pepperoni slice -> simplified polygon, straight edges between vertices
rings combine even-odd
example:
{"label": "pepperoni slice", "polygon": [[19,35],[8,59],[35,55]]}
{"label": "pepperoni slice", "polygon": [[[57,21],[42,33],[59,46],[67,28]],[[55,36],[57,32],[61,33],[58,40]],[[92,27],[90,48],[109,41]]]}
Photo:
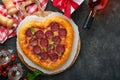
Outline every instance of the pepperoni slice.
{"label": "pepperoni slice", "polygon": [[67,33],[66,29],[61,28],[61,30],[60,28],[58,33],[60,34],[58,35],[64,37],[68,34]]}
{"label": "pepperoni slice", "polygon": [[47,47],[47,52],[50,52],[51,50],[51,46],[49,44]]}
{"label": "pepperoni slice", "polygon": [[38,40],[36,39],[30,39],[30,42],[29,42],[31,46],[36,46],[38,44]]}
{"label": "pepperoni slice", "polygon": [[56,46],[56,50],[58,53],[62,53],[66,50],[65,49],[64,45],[59,44],[59,45]]}
{"label": "pepperoni slice", "polygon": [[54,22],[50,24],[51,30],[53,31],[57,31],[59,28],[59,24],[55,22]]}
{"label": "pepperoni slice", "polygon": [[48,56],[47,52],[41,52],[39,55],[41,56],[41,60],[47,60],[49,56]]}
{"label": "pepperoni slice", "polygon": [[28,30],[27,28],[26,35],[28,37],[32,37],[32,33],[30,27]]}
{"label": "pepperoni slice", "polygon": [[50,45],[47,46],[47,51],[48,53],[52,53],[55,49],[55,47],[53,47]]}
{"label": "pepperoni slice", "polygon": [[57,61],[58,57],[59,56],[55,53],[51,53],[50,55],[49,53],[50,60],[54,62]]}
{"label": "pepperoni slice", "polygon": [[42,38],[40,41],[41,46],[47,46],[48,42],[49,41],[45,38]]}
{"label": "pepperoni slice", "polygon": [[45,32],[45,36],[49,39],[51,39],[54,35],[52,31],[49,30]]}
{"label": "pepperoni slice", "polygon": [[39,54],[41,52],[41,48],[39,46],[35,46],[33,47],[33,51],[35,54]]}
{"label": "pepperoni slice", "polygon": [[55,44],[60,44],[61,40],[62,39],[58,36],[54,36],[56,37],[53,37],[53,40]]}
{"label": "pepperoni slice", "polygon": [[37,30],[39,31],[35,32],[35,36],[39,39],[43,38],[44,36],[44,32],[41,30]]}

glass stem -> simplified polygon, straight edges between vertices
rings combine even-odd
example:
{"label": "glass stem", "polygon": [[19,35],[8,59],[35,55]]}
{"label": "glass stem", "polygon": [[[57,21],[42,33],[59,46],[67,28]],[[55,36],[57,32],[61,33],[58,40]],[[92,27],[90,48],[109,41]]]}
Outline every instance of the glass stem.
{"label": "glass stem", "polygon": [[92,11],[92,9],[89,13],[89,15],[88,15],[82,28],[83,29],[87,30],[86,29],[88,30],[90,27],[94,19],[96,12],[97,11]]}

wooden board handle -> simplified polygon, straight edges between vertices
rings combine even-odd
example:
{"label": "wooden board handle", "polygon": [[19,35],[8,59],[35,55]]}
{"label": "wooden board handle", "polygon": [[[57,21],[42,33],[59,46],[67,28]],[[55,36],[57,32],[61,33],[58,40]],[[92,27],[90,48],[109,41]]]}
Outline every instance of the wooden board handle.
{"label": "wooden board handle", "polygon": [[28,6],[32,4],[36,4],[38,8],[38,11],[34,13],[34,15],[41,16],[43,16],[44,12],[41,7],[39,3],[40,3],[39,0],[28,0],[25,2],[21,2],[20,7],[21,11],[23,12],[24,16],[27,16],[31,14],[27,13],[26,8]]}

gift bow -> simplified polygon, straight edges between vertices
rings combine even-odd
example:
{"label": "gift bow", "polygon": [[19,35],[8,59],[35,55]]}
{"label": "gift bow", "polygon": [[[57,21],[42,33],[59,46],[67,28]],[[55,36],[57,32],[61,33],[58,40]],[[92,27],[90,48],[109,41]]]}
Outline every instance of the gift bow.
{"label": "gift bow", "polygon": [[71,15],[71,7],[74,7],[72,8],[77,9],[79,6],[80,5],[73,0],[53,0],[53,5],[63,11],[64,11],[65,16],[69,17],[70,19]]}

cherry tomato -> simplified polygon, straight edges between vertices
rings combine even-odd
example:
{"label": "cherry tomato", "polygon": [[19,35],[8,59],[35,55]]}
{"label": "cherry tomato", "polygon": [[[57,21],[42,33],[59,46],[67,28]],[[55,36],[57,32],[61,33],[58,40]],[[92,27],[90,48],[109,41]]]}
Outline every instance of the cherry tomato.
{"label": "cherry tomato", "polygon": [[16,57],[15,54],[12,54],[11,60],[14,61],[15,61]]}
{"label": "cherry tomato", "polygon": [[4,68],[8,67],[8,64],[4,64],[6,65],[3,65],[3,69]]}
{"label": "cherry tomato", "polygon": [[3,76],[7,76],[7,72],[5,71],[3,71],[2,74]]}
{"label": "cherry tomato", "polygon": [[2,65],[0,65],[0,69],[2,69]]}
{"label": "cherry tomato", "polygon": [[9,71],[10,69],[9,65],[7,68],[6,66],[6,71]]}

